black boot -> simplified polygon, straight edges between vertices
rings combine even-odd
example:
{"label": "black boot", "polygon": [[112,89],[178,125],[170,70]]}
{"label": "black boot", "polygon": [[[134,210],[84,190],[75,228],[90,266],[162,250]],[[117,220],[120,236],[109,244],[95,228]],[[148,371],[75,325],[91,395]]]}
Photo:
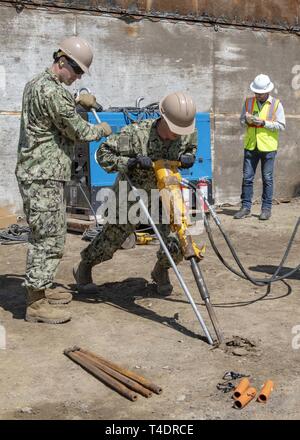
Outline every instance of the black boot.
{"label": "black boot", "polygon": [[81,260],[80,263],[73,267],[73,275],[77,284],[78,290],[79,292],[84,293],[96,293],[97,291],[97,285],[93,283],[92,276],[92,265],[85,262]]}
{"label": "black boot", "polygon": [[259,217],[259,220],[268,220],[271,216],[271,210],[269,209],[262,209],[261,213]]}
{"label": "black boot", "polygon": [[162,296],[167,296],[171,295],[173,288],[169,278],[168,269],[161,266],[159,262],[157,261],[155,266],[151,274],[151,276],[153,280],[157,285],[157,293]]}
{"label": "black boot", "polygon": [[234,216],[233,218],[236,219],[240,219],[244,218],[249,217],[251,216],[251,212],[250,209],[244,208],[242,207]]}

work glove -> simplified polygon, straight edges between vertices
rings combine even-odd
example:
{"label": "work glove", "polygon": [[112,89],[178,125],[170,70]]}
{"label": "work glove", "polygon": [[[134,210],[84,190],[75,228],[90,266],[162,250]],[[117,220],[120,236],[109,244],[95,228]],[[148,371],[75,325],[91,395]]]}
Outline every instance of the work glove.
{"label": "work glove", "polygon": [[109,136],[112,132],[111,126],[107,123],[105,122],[103,122],[99,124],[96,124],[96,127],[102,129],[103,133],[103,136]]}
{"label": "work glove", "polygon": [[194,164],[195,160],[195,156],[190,154],[182,154],[179,159],[181,163],[180,168],[186,169],[191,168]]}
{"label": "work glove", "polygon": [[80,104],[84,109],[88,111],[89,110],[92,108],[96,109],[97,110],[99,106],[96,101],[96,100],[95,96],[89,93],[82,93],[76,98],[75,99],[76,104]]}
{"label": "work glove", "polygon": [[136,168],[139,168],[145,170],[150,170],[153,166],[152,160],[149,157],[145,156],[139,156],[136,158],[130,158],[127,163],[127,167],[130,171]]}

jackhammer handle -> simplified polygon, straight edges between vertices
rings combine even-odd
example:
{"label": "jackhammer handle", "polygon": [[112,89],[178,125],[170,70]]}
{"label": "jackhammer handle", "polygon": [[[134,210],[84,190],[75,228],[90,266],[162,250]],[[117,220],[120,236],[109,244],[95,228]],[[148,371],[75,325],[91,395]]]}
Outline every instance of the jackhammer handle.
{"label": "jackhammer handle", "polygon": [[176,161],[163,159],[163,161],[172,167],[178,167],[182,164],[181,163],[180,161]]}
{"label": "jackhammer handle", "polygon": [[[162,168],[172,168],[177,170],[181,165],[181,162],[179,161],[175,161],[164,159],[160,159],[153,162],[153,168],[155,168],[156,170],[157,167]],[[160,165],[159,163],[160,161]]]}

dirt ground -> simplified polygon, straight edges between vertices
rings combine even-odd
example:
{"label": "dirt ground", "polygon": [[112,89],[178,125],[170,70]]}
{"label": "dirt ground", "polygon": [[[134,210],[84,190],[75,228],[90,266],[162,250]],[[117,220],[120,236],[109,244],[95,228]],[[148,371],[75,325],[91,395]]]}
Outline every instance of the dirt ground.
{"label": "dirt ground", "polygon": [[[118,251],[112,260],[94,268],[94,278],[99,287],[98,294],[84,296],[75,293],[73,302],[68,306],[72,313],[72,321],[62,325],[31,324],[24,321],[25,302],[24,289],[21,284],[25,266],[26,244],[0,246],[0,323],[6,328],[7,348],[0,350],[1,373],[0,380],[0,419],[45,419],[164,420],[243,419],[298,419],[300,415],[299,404],[300,386],[299,351],[294,326],[300,325],[300,274],[286,281],[274,283],[269,293],[266,287],[257,287],[229,272],[218,260],[205,234],[198,241],[207,243],[206,256],[201,265],[222,330],[227,341],[236,336],[252,343],[241,347],[232,347],[229,352],[219,349],[212,349],[203,339],[203,332],[192,309],[173,274],[174,292],[169,298],[158,298],[149,280],[158,246],[138,246],[134,249]],[[299,213],[300,202],[296,199],[292,202],[274,206],[272,218],[265,223],[258,220],[259,206],[255,204],[252,217],[239,221],[232,218],[236,207],[224,207],[218,210],[221,221],[233,242],[244,265],[256,277],[270,276],[281,259]],[[131,402],[111,390],[63,355],[63,349],[75,345],[84,347],[148,378],[163,388],[163,393],[147,399],[139,395],[137,402]],[[268,402],[264,404],[253,401],[242,410],[233,409],[231,393],[224,393],[216,388],[227,370],[250,375],[250,381],[259,390],[267,379],[274,380],[275,388]],[[71,269],[78,260],[80,250],[87,245],[78,234],[68,234],[65,254],[57,275],[57,282],[62,283],[70,289],[74,288]],[[211,328],[206,310],[201,301],[188,263],[184,262],[179,267],[207,324]],[[295,267],[299,262],[299,233],[284,269]],[[221,251],[232,261],[221,237],[214,228],[216,241]]]}

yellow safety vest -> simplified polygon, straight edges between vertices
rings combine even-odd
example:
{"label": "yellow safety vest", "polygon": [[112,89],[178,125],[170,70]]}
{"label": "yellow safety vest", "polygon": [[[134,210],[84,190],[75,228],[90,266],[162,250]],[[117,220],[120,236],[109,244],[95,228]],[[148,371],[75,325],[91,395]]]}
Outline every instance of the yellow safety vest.
{"label": "yellow safety vest", "polygon": [[[253,150],[257,147],[259,151],[266,152],[276,151],[278,147],[279,132],[269,130],[264,127],[260,128],[253,125],[252,126],[248,126],[244,140],[244,148],[248,150]],[[276,113],[280,100],[272,97],[271,103],[267,100],[262,107],[260,111],[255,97],[251,97],[246,99],[245,104],[246,112],[250,113],[255,115],[261,119],[267,121],[274,121],[276,118]]]}

